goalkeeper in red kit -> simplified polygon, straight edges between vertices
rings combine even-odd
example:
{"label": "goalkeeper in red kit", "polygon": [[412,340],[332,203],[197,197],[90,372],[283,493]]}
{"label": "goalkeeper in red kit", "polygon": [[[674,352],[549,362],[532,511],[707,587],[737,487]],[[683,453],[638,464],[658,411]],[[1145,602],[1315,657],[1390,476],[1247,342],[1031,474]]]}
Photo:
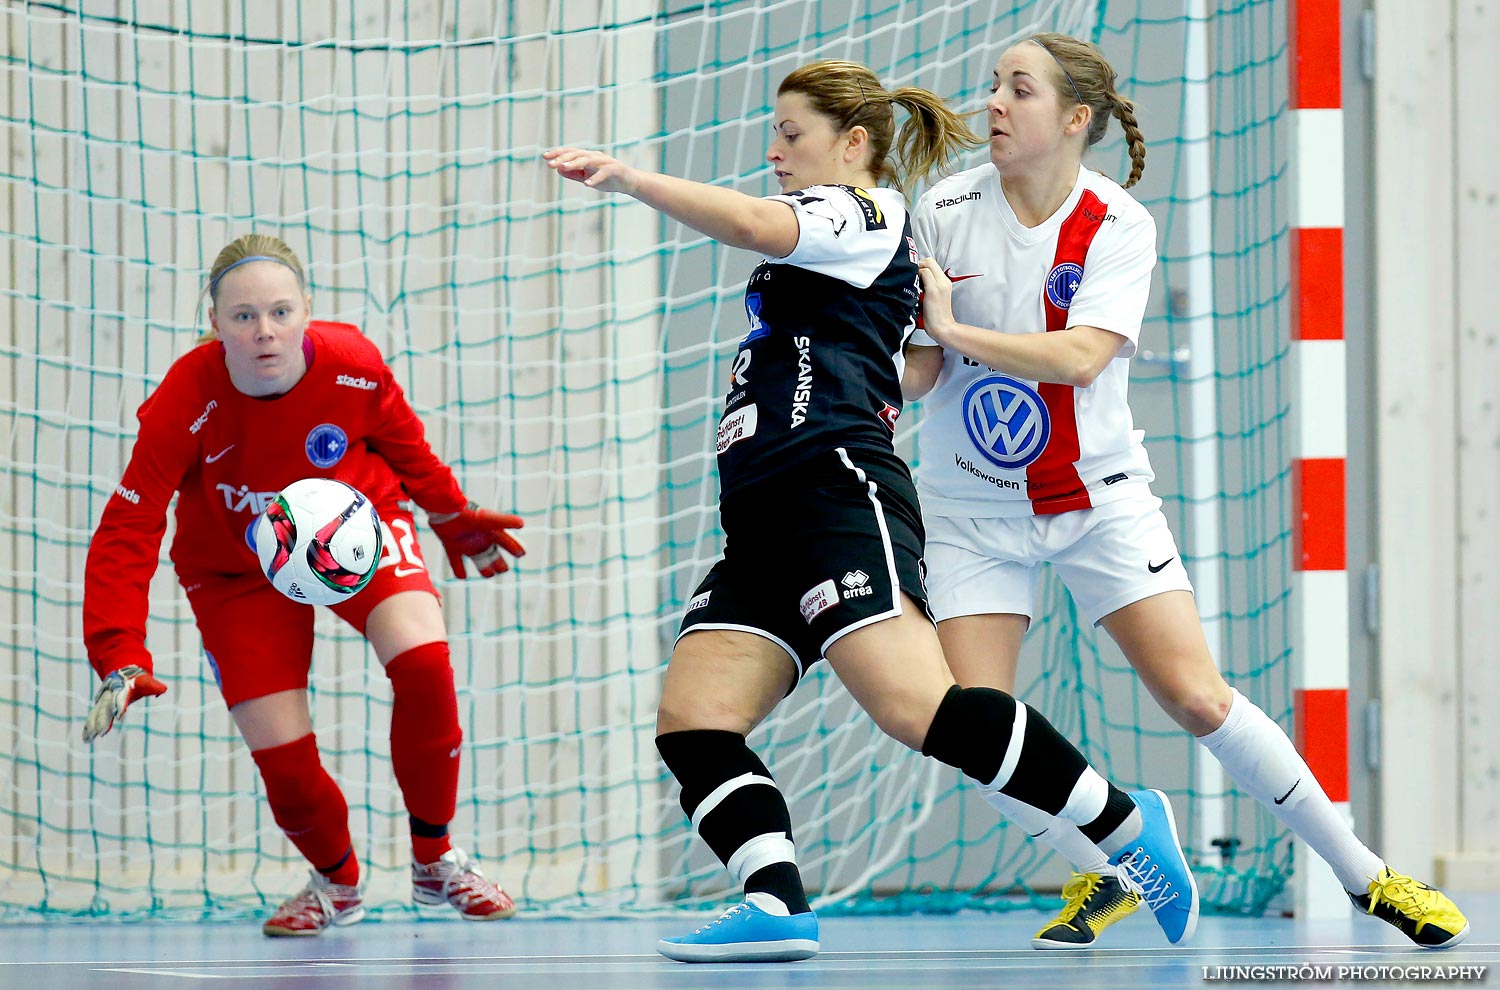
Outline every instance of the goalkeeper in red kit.
{"label": "goalkeeper in red kit", "polygon": [[103,680],[83,730],[86,742],[108,732],[131,702],[164,693],[145,643],[149,582],[157,564],[169,500],[179,495],[171,559],[193,610],[215,680],[260,772],[275,821],[312,866],[310,884],[279,907],[262,929],[268,935],[308,935],[363,919],[361,872],[352,847],[345,796],[320,762],[306,692],[314,637],[312,608],[284,597],[265,580],[247,534],[256,516],[283,487],[303,477],[327,477],[348,483],[370,497],[385,527],[383,558],[368,587],[332,610],[367,639],[392,683],[393,702],[390,738],[393,769],[411,819],[413,899],[420,904],[451,904],[466,920],[504,919],[516,910],[512,899],[449,840],[448,826],[455,813],[462,736],[444,620],[436,591],[421,555],[408,499],[425,510],[457,576],[464,577],[467,558],[484,578],[503,572],[524,550],[509,531],[523,526],[520,518],[480,509],[466,499],[450,469],[431,452],[421,424],[375,347],[352,325],[311,320],[305,274],[295,254],[278,238],[253,234],[234,240],[216,257],[207,282],[213,335],[174,363],[138,413],[141,428],[130,460],[91,541],[85,573],[84,638],[90,662]]}

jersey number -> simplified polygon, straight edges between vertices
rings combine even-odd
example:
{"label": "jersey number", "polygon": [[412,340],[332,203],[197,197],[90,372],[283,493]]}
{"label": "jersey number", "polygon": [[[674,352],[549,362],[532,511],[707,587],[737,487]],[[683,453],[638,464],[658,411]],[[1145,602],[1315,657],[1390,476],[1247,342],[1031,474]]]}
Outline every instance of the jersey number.
{"label": "jersey number", "polygon": [[[402,518],[395,518],[387,525],[386,520],[381,521],[383,544],[382,557],[378,568],[395,565],[395,577],[403,577],[426,569],[420,550],[416,535],[409,520]],[[398,540],[393,534],[393,529],[402,533]]]}

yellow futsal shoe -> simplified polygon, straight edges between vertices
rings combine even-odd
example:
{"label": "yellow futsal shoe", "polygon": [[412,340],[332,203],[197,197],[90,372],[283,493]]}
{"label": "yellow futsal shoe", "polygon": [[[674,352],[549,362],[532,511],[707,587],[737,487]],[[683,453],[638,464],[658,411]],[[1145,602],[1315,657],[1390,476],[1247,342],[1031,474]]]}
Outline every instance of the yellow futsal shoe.
{"label": "yellow futsal shoe", "polygon": [[1359,895],[1350,892],[1349,896],[1355,905],[1366,913],[1389,922],[1422,948],[1434,949],[1451,947],[1463,941],[1469,933],[1469,925],[1465,917],[1452,900],[1439,890],[1383,867],[1380,873],[1370,884],[1367,894]]}
{"label": "yellow futsal shoe", "polygon": [[1032,938],[1031,943],[1035,949],[1076,949],[1090,947],[1104,929],[1134,912],[1141,905],[1142,897],[1112,875],[1106,876],[1097,873],[1075,874],[1061,890],[1066,902],[1060,914]]}

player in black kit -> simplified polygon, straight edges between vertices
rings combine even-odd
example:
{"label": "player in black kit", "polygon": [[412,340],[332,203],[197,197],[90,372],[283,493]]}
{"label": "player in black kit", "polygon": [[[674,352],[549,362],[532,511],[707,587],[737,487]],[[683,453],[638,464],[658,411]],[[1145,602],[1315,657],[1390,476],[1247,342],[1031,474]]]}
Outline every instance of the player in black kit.
{"label": "player in black kit", "polygon": [[[797,870],[788,807],[766,767],[746,745],[746,736],[795,685],[807,666],[825,656],[856,701],[893,737],[993,788],[1072,822],[1156,895],[1162,927],[1184,939],[1197,918],[1197,896],[1165,802],[1137,800],[1104,780],[1038,713],[999,690],[955,686],[927,611],[921,559],[924,533],[911,474],[893,450],[892,436],[901,405],[902,348],[915,326],[918,261],[903,197],[879,184],[923,176],[975,139],[962,120],[934,94],[910,86],[887,92],[868,67],[827,60],[796,69],[779,85],[768,157],[783,194],[763,198],[630,167],[601,152],[558,147],[543,156],[560,175],[600,191],[624,193],[721,242],[763,254],[744,297],[749,330],[740,343],[717,436],[725,551],[690,600],[667,672],[658,714],[658,750],[682,788],[681,803],[700,835],[745,889],[745,900],[690,935],[660,940],[658,950],[674,960],[712,962],[803,959],[818,952],[818,927]],[[898,104],[909,114],[898,135],[893,111]]]}

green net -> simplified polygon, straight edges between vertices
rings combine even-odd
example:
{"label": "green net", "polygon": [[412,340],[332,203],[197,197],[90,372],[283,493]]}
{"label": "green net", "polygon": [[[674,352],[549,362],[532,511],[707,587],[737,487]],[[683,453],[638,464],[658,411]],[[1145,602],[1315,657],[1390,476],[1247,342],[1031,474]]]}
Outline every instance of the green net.
{"label": "green net", "polygon": [[[148,642],[171,693],[134,708],[121,729],[88,748],[79,733],[95,683],[82,651],[79,619],[85,546],[131,449],[135,409],[201,330],[200,276],[223,243],[254,228],[284,237],[309,266],[316,316],[357,322],[384,353],[472,498],[526,516],[529,553],[519,571],[493,582],[443,583],[467,742],[455,835],[536,914],[706,907],[726,897],[727,876],[691,836],[652,744],[656,695],[684,599],[717,554],[714,418],[744,318],[739,296],[753,261],[627,201],[562,186],[537,157],[553,143],[600,144],[637,163],[759,194],[773,190],[763,158],[776,82],[801,61],[834,56],[868,62],[887,84],[920,84],[976,110],[1007,40],[1043,28],[1095,38],[1119,66],[1151,149],[1139,196],[1159,220],[1161,255],[1132,396],[1225,673],[1284,726],[1290,722],[1287,322],[1285,12],[1272,0],[1218,3],[1211,19],[1174,1],[996,2],[989,0],[785,0],[383,4],[143,0],[111,5],[67,1],[0,8],[0,863],[0,916],[224,916],[261,911],[300,886],[304,865],[271,819],[255,771],[217,695],[184,599],[165,561],[153,581]],[[883,739],[821,665],[753,738],[791,801],[803,869],[823,911],[1001,908],[1015,892],[1059,886],[1065,868],[994,814],[952,772]],[[1280,894],[1289,872],[1289,838],[1262,809],[1224,784],[1048,575],[1018,681],[1025,695],[1118,781],[1167,789],[1200,870],[1208,909],[1257,912]],[[323,614],[313,672],[314,721],[326,763],[345,791],[374,902],[408,911],[406,816],[389,767],[389,684],[360,639]],[[1118,177],[1127,163],[1117,127],[1089,161]]]}

